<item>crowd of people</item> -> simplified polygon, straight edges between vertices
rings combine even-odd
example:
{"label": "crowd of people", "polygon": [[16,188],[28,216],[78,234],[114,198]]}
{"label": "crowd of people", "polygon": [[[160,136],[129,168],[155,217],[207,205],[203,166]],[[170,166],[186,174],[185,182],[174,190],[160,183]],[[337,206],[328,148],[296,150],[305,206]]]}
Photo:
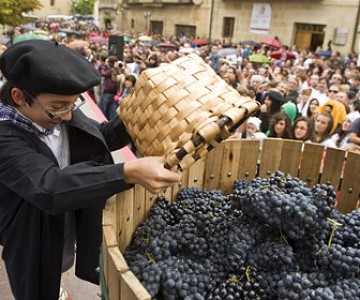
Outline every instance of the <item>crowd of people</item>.
{"label": "crowd of people", "polygon": [[[92,24],[72,20],[59,22],[55,27],[51,22],[41,21],[35,25],[49,31],[49,39],[68,45],[80,40],[84,42],[73,49],[85,57],[99,72],[102,78],[101,83],[88,91],[106,117],[111,121],[116,115],[116,110],[125,97],[132,89],[141,73],[146,69],[157,67],[163,63],[167,63],[190,53],[195,53],[202,57],[213,69],[220,76],[241,94],[252,98],[261,103],[260,111],[255,115],[257,131],[255,135],[247,133],[247,127],[251,126],[249,122],[240,128],[234,137],[273,137],[304,140],[321,143],[327,146],[345,148],[359,146],[359,108],[360,74],[356,52],[343,55],[338,52],[326,51],[299,49],[295,46],[284,48],[284,54],[276,59],[271,57],[273,47],[256,43],[235,43],[218,40],[208,43],[204,40],[191,37],[184,37],[149,35],[147,39],[142,39],[137,35],[125,35],[122,60],[110,52],[106,39],[90,39],[97,36],[105,38],[117,32],[110,29],[101,32],[98,27]],[[254,54],[260,54],[269,58],[269,62],[259,63],[251,60]],[[195,44],[195,40],[201,40],[202,44]],[[326,56],[318,54],[326,52]]]}

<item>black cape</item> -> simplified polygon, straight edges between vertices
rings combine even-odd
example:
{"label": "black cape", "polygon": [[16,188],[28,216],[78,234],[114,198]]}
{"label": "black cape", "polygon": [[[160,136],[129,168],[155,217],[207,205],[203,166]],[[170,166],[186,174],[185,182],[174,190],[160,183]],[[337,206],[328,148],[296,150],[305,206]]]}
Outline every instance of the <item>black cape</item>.
{"label": "black cape", "polygon": [[5,263],[12,291],[16,299],[25,300],[57,300],[59,295],[64,237],[64,220],[65,212],[72,211],[76,218],[76,265],[75,272],[78,277],[99,284],[99,275],[96,271],[98,265],[102,236],[102,210],[107,198],[132,186],[123,181],[123,164],[114,164],[110,152],[128,144],[131,140],[119,118],[100,124],[86,117],[80,110],[75,110],[71,121],[67,123],[71,155],[71,166],[60,169],[57,161],[50,148],[35,135],[7,121],[0,122],[0,242],[3,247],[2,257]]}

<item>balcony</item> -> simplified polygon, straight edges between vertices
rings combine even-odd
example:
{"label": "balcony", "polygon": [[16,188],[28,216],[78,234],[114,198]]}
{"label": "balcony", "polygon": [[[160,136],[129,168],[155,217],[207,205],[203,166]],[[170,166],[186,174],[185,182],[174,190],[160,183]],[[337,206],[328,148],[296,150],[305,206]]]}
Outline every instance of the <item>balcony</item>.
{"label": "balcony", "polygon": [[117,10],[118,6],[118,0],[100,0],[99,3],[99,10],[106,9],[110,9]]}

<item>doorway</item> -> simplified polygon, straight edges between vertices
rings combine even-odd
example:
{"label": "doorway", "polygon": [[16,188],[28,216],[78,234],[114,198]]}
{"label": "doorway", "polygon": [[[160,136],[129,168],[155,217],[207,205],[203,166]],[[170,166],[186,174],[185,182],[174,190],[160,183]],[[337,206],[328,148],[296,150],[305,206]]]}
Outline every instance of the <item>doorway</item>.
{"label": "doorway", "polygon": [[294,44],[296,44],[298,48],[303,49],[307,49],[311,51],[315,51],[318,46],[323,46],[325,34],[324,28],[325,30],[326,25],[316,24],[296,23],[295,26],[295,35]]}

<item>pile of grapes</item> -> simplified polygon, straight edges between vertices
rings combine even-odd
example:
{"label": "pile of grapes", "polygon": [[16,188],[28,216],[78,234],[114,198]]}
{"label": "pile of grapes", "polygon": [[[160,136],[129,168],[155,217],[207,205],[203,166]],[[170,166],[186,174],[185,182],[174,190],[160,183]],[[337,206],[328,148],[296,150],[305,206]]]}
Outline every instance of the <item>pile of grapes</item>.
{"label": "pile of grapes", "polygon": [[257,178],[249,182],[242,180],[235,181],[233,193],[223,196],[220,191],[189,188],[180,191],[175,202],[171,203],[163,197],[159,197],[156,204],[152,207],[149,218],[138,227],[129,246],[125,252],[125,257],[131,269],[154,299],[176,300],[177,299],[192,300],[289,299],[360,299],[360,210],[344,215],[334,209],[335,193],[332,185],[322,184],[310,188],[299,179],[277,172],[269,178]]}

